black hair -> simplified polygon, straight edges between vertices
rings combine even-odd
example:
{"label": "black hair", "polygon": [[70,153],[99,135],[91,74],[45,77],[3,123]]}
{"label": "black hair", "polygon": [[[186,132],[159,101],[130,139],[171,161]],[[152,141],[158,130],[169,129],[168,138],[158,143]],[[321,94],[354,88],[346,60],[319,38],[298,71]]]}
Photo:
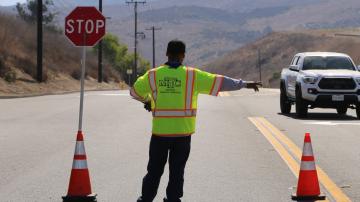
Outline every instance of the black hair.
{"label": "black hair", "polygon": [[186,50],[186,46],[184,42],[179,40],[173,40],[169,42],[167,48],[167,52],[166,52],[168,56],[177,56],[181,54],[185,54]]}

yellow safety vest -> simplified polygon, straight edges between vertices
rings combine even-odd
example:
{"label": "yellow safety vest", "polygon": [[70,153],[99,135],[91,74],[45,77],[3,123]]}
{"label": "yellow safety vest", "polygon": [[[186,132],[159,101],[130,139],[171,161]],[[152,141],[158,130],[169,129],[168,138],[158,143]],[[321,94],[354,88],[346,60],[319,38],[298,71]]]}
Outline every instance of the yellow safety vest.
{"label": "yellow safety vest", "polygon": [[198,94],[209,94],[215,96],[217,96],[220,90],[224,76],[213,74],[194,68],[183,66],[176,68],[171,68],[166,65],[153,69],[151,69],[142,76],[138,78],[130,92],[133,97],[141,101],[151,101],[153,117],[152,131],[153,135],[175,137],[184,136],[188,136],[194,133],[195,129],[197,106],[197,102]]}

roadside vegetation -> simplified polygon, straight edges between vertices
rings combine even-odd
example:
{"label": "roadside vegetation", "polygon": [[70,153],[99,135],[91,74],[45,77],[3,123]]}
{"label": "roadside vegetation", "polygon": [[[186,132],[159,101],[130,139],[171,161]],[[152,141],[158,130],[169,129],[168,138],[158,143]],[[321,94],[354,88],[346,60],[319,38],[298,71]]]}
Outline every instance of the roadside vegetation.
{"label": "roadside vegetation", "polygon": [[[128,76],[126,72],[127,72],[128,69],[132,69],[134,62],[134,54],[128,53],[128,48],[124,43],[120,42],[119,38],[116,36],[112,34],[108,33],[103,39],[103,53],[105,58],[110,65],[116,70],[120,73],[121,78],[125,81],[127,81]],[[146,60],[140,56],[138,59],[138,74],[140,75],[144,74],[146,70],[150,69],[150,63]],[[94,46],[94,50],[97,54],[98,48],[98,46]]]}
{"label": "roadside vegetation", "polygon": [[[66,39],[60,28],[55,26],[53,22],[56,13],[51,12],[52,1],[48,0],[44,1],[44,22],[43,77],[45,82],[41,84],[36,83],[37,65],[37,40],[36,17],[36,7],[37,5],[35,0],[29,0],[24,4],[16,4],[17,15],[12,15],[0,14],[0,39],[1,43],[0,50],[0,95],[5,94],[47,93],[71,91],[78,90],[78,81],[80,78],[81,64],[81,49],[73,46],[70,41]],[[98,70],[97,49],[88,49],[86,77],[88,85],[92,85],[92,89],[100,88],[104,89],[113,88],[118,88],[119,82],[122,89],[127,86],[122,80],[125,78],[126,70],[132,67],[133,61],[133,55],[127,52],[127,46],[119,41],[115,36],[110,34],[105,37],[104,44],[104,67],[103,79],[105,83],[100,85],[96,82]],[[139,73],[141,73],[150,67],[150,63],[141,58],[139,58]]]}

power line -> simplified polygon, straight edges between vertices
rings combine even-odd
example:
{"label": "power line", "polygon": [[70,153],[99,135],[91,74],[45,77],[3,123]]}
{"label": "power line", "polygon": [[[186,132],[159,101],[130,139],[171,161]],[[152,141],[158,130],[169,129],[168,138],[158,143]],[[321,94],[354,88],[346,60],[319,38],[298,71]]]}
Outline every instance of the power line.
{"label": "power line", "polygon": [[133,4],[134,6],[135,19],[134,22],[135,26],[134,35],[134,63],[132,75],[132,83],[129,85],[132,85],[133,81],[134,83],[137,77],[137,57],[138,59],[137,52],[137,44],[138,42],[137,37],[139,33],[138,34],[137,21],[138,14],[137,7],[138,9],[138,4],[146,4],[146,1],[130,0],[132,1],[126,1],[126,2],[128,5]]}
{"label": "power line", "polygon": [[153,50],[153,68],[157,67],[156,66],[156,60],[155,56],[156,58],[155,47],[155,31],[157,31],[161,30],[161,27],[157,27],[153,26],[152,27],[145,29],[147,30],[151,30],[152,32],[152,36],[153,46],[152,44]]}

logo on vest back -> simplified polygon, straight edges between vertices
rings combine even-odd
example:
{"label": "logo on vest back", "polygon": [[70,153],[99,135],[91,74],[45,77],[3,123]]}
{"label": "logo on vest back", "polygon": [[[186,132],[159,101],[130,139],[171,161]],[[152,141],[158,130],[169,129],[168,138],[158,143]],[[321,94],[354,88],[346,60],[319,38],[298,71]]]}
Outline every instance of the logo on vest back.
{"label": "logo on vest back", "polygon": [[[164,77],[164,79],[159,80],[160,93],[181,93],[179,88],[181,87],[181,80],[175,77]],[[164,90],[166,91],[163,91]]]}

